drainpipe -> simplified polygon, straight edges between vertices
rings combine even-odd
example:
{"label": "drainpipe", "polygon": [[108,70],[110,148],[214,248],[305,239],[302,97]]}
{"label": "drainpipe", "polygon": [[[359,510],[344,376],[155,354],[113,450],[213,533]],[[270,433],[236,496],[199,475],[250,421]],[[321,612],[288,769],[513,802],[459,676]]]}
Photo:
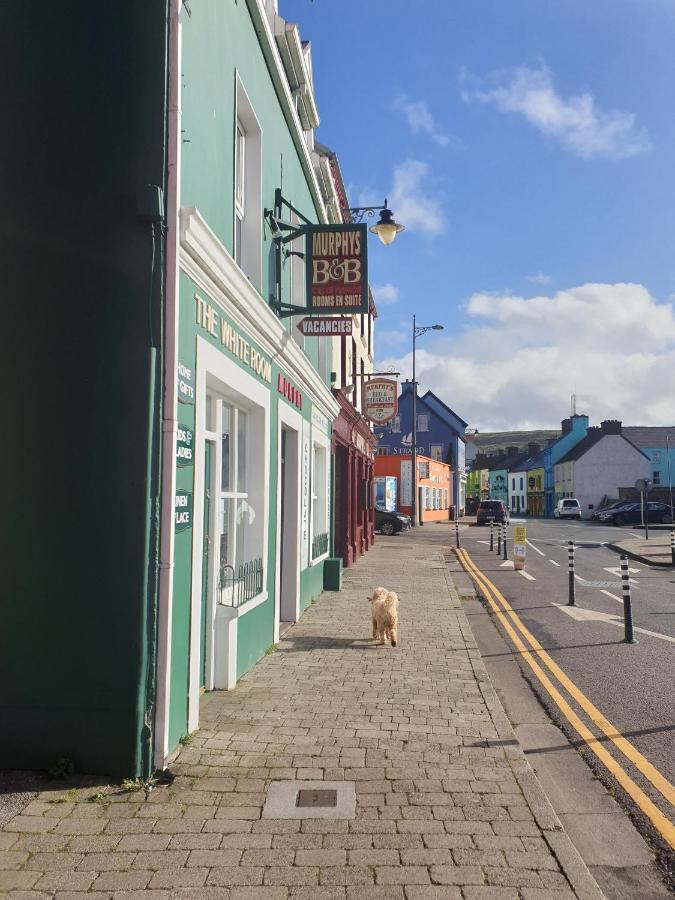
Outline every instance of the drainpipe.
{"label": "drainpipe", "polygon": [[163,769],[168,752],[172,610],[174,563],[174,530],[173,526],[175,487],[175,448],[177,425],[178,301],[179,201],[181,131],[180,69],[181,63],[181,27],[179,19],[181,0],[169,0],[168,108],[167,187],[166,283],[164,345],[164,387],[162,427],[162,443],[164,450],[162,459],[160,520],[161,524],[157,658],[156,672],[157,686],[154,751],[154,768]]}

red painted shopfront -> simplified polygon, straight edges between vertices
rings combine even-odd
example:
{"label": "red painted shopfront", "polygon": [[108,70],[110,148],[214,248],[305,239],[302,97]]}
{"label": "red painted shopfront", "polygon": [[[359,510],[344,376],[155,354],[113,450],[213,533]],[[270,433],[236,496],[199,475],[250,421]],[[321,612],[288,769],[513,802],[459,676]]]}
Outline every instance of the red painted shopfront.
{"label": "red painted shopfront", "polygon": [[373,497],[374,451],[377,441],[367,421],[341,392],[336,392],[336,398],[340,406],[340,412],[333,424],[334,489],[334,555],[341,557],[345,567],[352,565],[357,558],[371,548],[374,540],[374,501]]}

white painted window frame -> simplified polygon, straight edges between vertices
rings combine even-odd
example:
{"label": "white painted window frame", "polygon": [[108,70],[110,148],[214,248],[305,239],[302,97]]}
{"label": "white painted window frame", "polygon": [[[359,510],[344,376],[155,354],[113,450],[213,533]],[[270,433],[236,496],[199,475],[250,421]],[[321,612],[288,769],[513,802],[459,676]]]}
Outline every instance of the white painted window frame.
{"label": "white painted window frame", "polygon": [[[311,504],[310,511],[309,545],[310,549],[310,559],[309,564],[310,568],[325,560],[329,555],[329,548],[322,554],[315,558],[311,558],[311,550],[314,534],[329,533],[330,511],[330,438],[315,427],[312,427],[311,438],[311,462],[310,469],[311,477],[314,478],[315,447],[321,447],[325,455],[324,477],[318,485],[312,483],[310,491]],[[323,493],[323,514],[320,521],[314,521],[318,505],[315,501],[315,487],[321,489]]]}
{"label": "white painted window frame", "polygon": [[[207,385],[211,394],[212,378],[218,381],[216,394],[226,397],[231,396],[235,401],[247,400],[251,407],[257,407],[263,418],[262,440],[252,442],[247,451],[252,470],[260,473],[260,494],[262,501],[259,514],[262,518],[262,556],[264,563],[263,592],[238,608],[219,606],[213,602],[214,592],[210,592],[206,614],[205,670],[205,689],[223,688],[231,689],[236,683],[237,627],[241,617],[267,600],[267,583],[269,555],[270,429],[270,390],[204,338],[197,336],[196,381],[195,464],[192,564],[190,649],[188,702],[188,727],[191,732],[198,727],[199,717],[202,579],[203,570],[204,464],[203,446],[205,438],[218,439],[219,435],[205,427]],[[211,535],[217,535],[218,504],[212,503]],[[216,552],[211,555],[211,584],[216,585],[218,572]],[[228,664],[217,671],[219,659],[226,660]],[[217,660],[216,649],[222,653]]]}
{"label": "white painted window frame", "polygon": [[[262,196],[262,128],[238,72],[235,72],[235,111],[233,133],[233,138],[236,156],[239,128],[242,128],[245,136],[244,169],[244,197],[241,205],[242,219],[242,248],[235,247],[237,221],[236,184],[233,185],[233,199],[234,257],[249,280],[258,291],[262,291],[262,231],[263,219]],[[233,168],[236,174],[236,162]]]}

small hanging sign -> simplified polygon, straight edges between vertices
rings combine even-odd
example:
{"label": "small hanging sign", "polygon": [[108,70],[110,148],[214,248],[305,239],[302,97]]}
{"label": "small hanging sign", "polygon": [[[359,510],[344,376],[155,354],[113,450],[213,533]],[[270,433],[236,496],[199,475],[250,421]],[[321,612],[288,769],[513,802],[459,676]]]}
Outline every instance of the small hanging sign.
{"label": "small hanging sign", "polygon": [[349,225],[309,225],[302,227],[306,237],[305,257],[307,290],[307,314],[312,315],[346,313],[369,313],[369,299],[367,263],[367,230],[365,224]]}
{"label": "small hanging sign", "polygon": [[398,383],[395,379],[373,378],[363,382],[363,415],[377,425],[385,424],[397,415]]}

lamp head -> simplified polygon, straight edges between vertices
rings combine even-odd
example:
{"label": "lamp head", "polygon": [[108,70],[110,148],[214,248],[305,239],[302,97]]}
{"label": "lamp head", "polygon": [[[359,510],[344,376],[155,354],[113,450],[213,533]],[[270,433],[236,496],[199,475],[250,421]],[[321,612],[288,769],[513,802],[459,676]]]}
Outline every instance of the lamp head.
{"label": "lamp head", "polygon": [[432,326],[432,330],[444,330],[444,326],[439,324],[436,324]]}
{"label": "lamp head", "polygon": [[405,230],[405,226],[395,222],[392,211],[387,206],[386,199],[384,205],[380,212],[380,220],[368,230],[372,233],[376,234],[384,245],[389,245],[394,239],[396,234]]}

